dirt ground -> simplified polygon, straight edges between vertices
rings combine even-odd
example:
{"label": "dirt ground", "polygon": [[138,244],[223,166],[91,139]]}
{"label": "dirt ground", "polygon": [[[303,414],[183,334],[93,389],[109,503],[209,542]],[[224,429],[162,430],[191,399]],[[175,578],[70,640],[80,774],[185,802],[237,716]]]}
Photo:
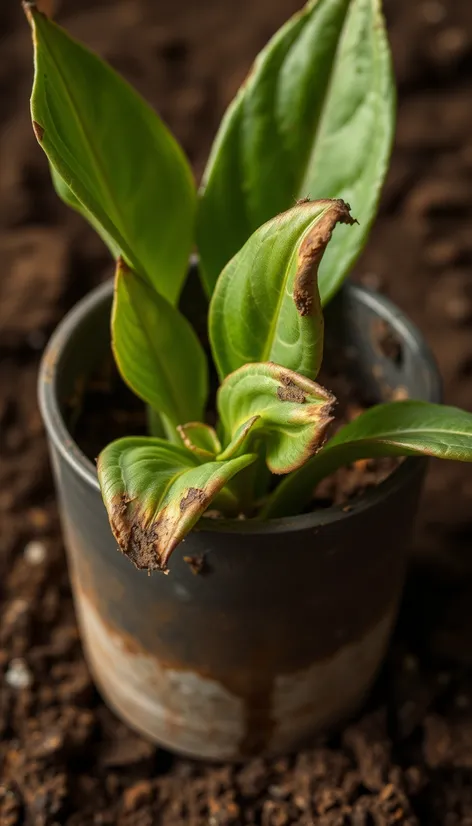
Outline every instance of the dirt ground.
{"label": "dirt ground", "polygon": [[[37,363],[49,333],[67,308],[111,271],[107,254],[89,229],[54,198],[45,161],[31,133],[27,102],[32,74],[29,34],[18,3],[3,0],[0,10],[1,53],[0,68],[0,472],[0,670],[0,735],[1,741],[0,824],[162,826],[248,824],[267,826],[385,826],[389,824],[472,825],[472,516],[472,468],[438,463],[431,471],[422,509],[404,606],[389,658],[365,709],[342,733],[291,758],[269,762],[255,761],[242,768],[199,765],[155,749],[116,720],[93,687],[83,657],[75,623],[44,438],[35,398]],[[399,121],[394,158],[379,218],[355,276],[389,294],[419,325],[431,343],[441,367],[447,401],[472,409],[472,4],[468,0],[387,0],[387,11],[399,85]],[[59,20],[117,66],[149,98],[182,141],[198,175],[201,171],[219,119],[260,45],[299,4],[298,0],[208,0],[68,2],[60,5]]]}

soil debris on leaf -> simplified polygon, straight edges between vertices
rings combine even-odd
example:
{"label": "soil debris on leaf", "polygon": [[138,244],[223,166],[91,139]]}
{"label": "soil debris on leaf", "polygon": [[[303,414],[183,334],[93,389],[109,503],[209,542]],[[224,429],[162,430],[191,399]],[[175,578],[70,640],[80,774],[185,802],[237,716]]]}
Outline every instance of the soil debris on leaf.
{"label": "soil debris on leaf", "polygon": [[286,401],[300,404],[304,404],[306,400],[305,394],[301,388],[297,386],[293,380],[290,377],[281,375],[280,380],[283,386],[277,388],[277,396],[280,401]]}
{"label": "soil debris on leaf", "polygon": [[195,503],[202,506],[205,502],[207,497],[204,490],[195,488],[189,488],[185,496],[181,499],[180,504],[180,508],[181,512],[185,512],[189,506]]}

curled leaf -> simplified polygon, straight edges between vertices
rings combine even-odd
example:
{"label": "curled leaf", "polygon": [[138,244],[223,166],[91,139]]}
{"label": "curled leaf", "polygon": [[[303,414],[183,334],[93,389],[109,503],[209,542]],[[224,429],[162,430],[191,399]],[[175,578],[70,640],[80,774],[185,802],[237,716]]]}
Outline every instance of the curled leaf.
{"label": "curled leaf", "polygon": [[283,480],[270,496],[262,514],[265,518],[289,515],[300,512],[311,500],[314,488],[321,480],[341,467],[361,459],[391,456],[426,456],[472,462],[472,413],[452,407],[420,401],[408,400],[376,405],[339,430],[317,455],[295,473]]}
{"label": "curled leaf", "polygon": [[225,437],[225,448],[218,458],[224,460],[252,449],[253,443],[260,442],[263,446],[268,467],[274,474],[285,474],[299,467],[311,457],[321,446],[332,418],[331,412],[335,402],[334,396],[319,385],[292,371],[271,363],[245,365],[227,377],[219,389],[217,402]]}
{"label": "curled leaf", "polygon": [[200,422],[190,422],[177,428],[179,434],[186,448],[202,459],[207,460],[212,459],[221,452],[221,445],[217,435],[214,429],[208,425]]}
{"label": "curled leaf", "polygon": [[249,362],[272,361],[312,379],[316,378],[322,358],[323,346],[323,316],[320,303],[317,280],[319,265],[337,223],[354,224],[348,205],[340,200],[321,200],[302,203],[270,220],[255,232],[222,272],[211,301],[209,324],[213,356],[221,378]]}
{"label": "curled leaf", "polygon": [[142,437],[129,437],[112,442],[100,454],[97,467],[102,494],[113,533],[122,552],[140,569],[166,571],[170,554],[195,524],[214,499],[234,475],[255,461],[256,455],[246,455],[224,462],[210,462],[203,464],[184,447],[176,446],[158,438]]}

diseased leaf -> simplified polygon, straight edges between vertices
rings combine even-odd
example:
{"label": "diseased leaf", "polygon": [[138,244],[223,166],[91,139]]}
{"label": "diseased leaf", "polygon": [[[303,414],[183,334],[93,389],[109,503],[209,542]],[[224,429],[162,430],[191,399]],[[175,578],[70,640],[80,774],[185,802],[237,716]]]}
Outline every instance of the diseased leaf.
{"label": "diseased leaf", "polygon": [[170,554],[195,524],[217,495],[232,477],[257,459],[251,454],[226,462],[211,462],[203,464],[188,450],[157,438],[145,437],[130,437],[111,442],[100,454],[97,467],[102,494],[113,533],[122,552],[140,569],[166,571]]}
{"label": "diseased leaf", "polygon": [[223,119],[204,176],[197,225],[197,233],[203,279],[209,294],[213,291],[219,273],[257,228],[276,214],[289,208],[297,198],[341,198],[350,203],[360,225],[351,231],[339,230],[320,269],[320,294],[324,304],[341,284],[363,246],[376,211],[381,187],[386,173],[394,129],[394,87],[388,43],[381,11],[381,0],[310,0],[303,10],[286,23],[258,56],[251,72]]}
{"label": "diseased leaf", "polygon": [[214,459],[221,451],[221,445],[217,435],[214,429],[208,425],[200,422],[190,422],[177,428],[180,436],[186,448],[191,451],[202,460]]}
{"label": "diseased leaf", "polygon": [[253,445],[259,442],[263,445],[267,464],[272,473],[278,474],[287,473],[299,467],[318,450],[325,437],[335,399],[333,395],[320,386],[302,376],[275,364],[247,364],[226,378],[218,391],[217,404],[225,436],[225,448],[218,458],[227,459],[253,449]]}
{"label": "diseased leaf", "polygon": [[247,363],[272,361],[310,378],[315,379],[321,363],[323,348],[323,316],[320,305],[317,281],[318,268],[336,223],[353,223],[348,206],[341,201],[314,201],[301,204],[274,218],[258,229],[228,264],[219,278],[210,306],[209,327],[213,356],[221,378]]}
{"label": "diseased leaf", "polygon": [[317,455],[290,477],[285,478],[271,496],[263,512],[264,517],[289,515],[300,512],[310,502],[314,489],[319,481],[341,467],[358,460],[377,457],[422,455],[471,462],[472,458],[472,414],[454,407],[418,401],[403,401],[383,404],[372,407],[338,432]]}
{"label": "diseased leaf", "polygon": [[130,265],[170,302],[175,304],[187,272],[189,254],[192,246],[196,196],[190,168],[179,146],[156,114],[134,90],[107,65],[37,10],[34,5],[26,3],[25,7],[32,27],[35,52],[35,76],[31,102],[32,117],[36,136],[59,177],[81,207],[79,211],[87,217],[92,216],[94,228],[100,227],[100,234],[109,237]]}
{"label": "diseased leaf", "polygon": [[204,352],[192,327],[183,315],[119,260],[115,278],[115,288],[112,315],[112,345],[116,363],[123,378],[133,391],[156,411],[165,415],[172,430],[189,420],[203,418],[208,386],[207,364]]}

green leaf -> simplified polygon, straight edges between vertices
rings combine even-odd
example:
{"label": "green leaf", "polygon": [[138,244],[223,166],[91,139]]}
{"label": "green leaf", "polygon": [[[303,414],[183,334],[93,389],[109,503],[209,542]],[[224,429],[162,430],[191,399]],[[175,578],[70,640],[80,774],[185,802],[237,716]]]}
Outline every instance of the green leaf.
{"label": "green leaf", "polygon": [[212,350],[220,378],[250,362],[272,361],[314,379],[321,363],[323,347],[323,316],[320,304],[317,280],[319,265],[336,223],[353,223],[348,206],[341,201],[314,201],[301,204],[274,218],[258,229],[227,265],[221,275],[211,301],[209,321]]}
{"label": "green leaf", "polygon": [[116,269],[114,299],[112,313],[112,345],[116,363],[124,380],[134,392],[155,410],[168,418],[170,430],[190,420],[203,418],[208,386],[207,364],[204,352],[192,327],[182,314],[151,288],[125,265],[120,259]]}
{"label": "green leaf", "polygon": [[92,216],[94,226],[100,225],[101,234],[110,238],[129,264],[171,303],[175,304],[187,272],[189,254],[192,246],[196,195],[190,170],[181,150],[158,116],[133,89],[106,64],[37,10],[33,4],[25,4],[32,29],[35,53],[35,75],[31,103],[32,116],[35,133],[50,162],[76,201],[74,206],[87,217]]}
{"label": "green leaf", "polygon": [[472,458],[472,414],[457,408],[417,401],[404,401],[381,404],[371,408],[340,430],[313,459],[290,477],[285,478],[271,496],[263,512],[264,517],[289,515],[299,512],[311,501],[313,492],[318,482],[339,468],[358,460],[378,457],[420,455],[470,462]]}
{"label": "green leaf", "polygon": [[221,445],[215,430],[210,426],[201,422],[190,422],[178,427],[178,432],[186,448],[191,451],[197,456],[204,460],[213,459],[221,452]]}
{"label": "green leaf", "polygon": [[227,446],[218,458],[222,461],[253,449],[254,444],[263,443],[267,465],[273,474],[287,473],[299,467],[320,448],[332,418],[330,414],[335,401],[334,396],[320,386],[300,375],[275,364],[266,363],[246,365],[227,377],[219,389],[217,403]]}
{"label": "green leaf", "polygon": [[176,446],[158,438],[132,437],[114,441],[103,450],[99,458],[97,468],[103,498],[109,517],[111,528],[121,550],[138,568],[150,570],[158,569],[166,571],[170,554],[191,529],[217,495],[234,475],[252,463],[256,457],[249,454],[226,462],[211,462],[203,464],[185,448]]}
{"label": "green leaf", "polygon": [[113,239],[99,223],[87,210],[80,202],[60,176],[56,169],[50,163],[50,171],[53,184],[56,193],[64,202],[68,206],[76,211],[90,223],[109,249],[114,258],[120,257],[120,249]]}
{"label": "green leaf", "polygon": [[310,0],[274,37],[259,55],[249,76],[224,117],[205,172],[197,224],[197,234],[204,282],[210,295],[222,269],[256,229],[276,214],[289,208],[297,198],[341,198],[350,203],[360,225],[353,231],[339,231],[320,270],[320,291],[323,304],[329,299],[342,282],[363,246],[376,211],[381,187],[386,173],[394,129],[394,87],[388,43],[381,11],[381,0]]}

